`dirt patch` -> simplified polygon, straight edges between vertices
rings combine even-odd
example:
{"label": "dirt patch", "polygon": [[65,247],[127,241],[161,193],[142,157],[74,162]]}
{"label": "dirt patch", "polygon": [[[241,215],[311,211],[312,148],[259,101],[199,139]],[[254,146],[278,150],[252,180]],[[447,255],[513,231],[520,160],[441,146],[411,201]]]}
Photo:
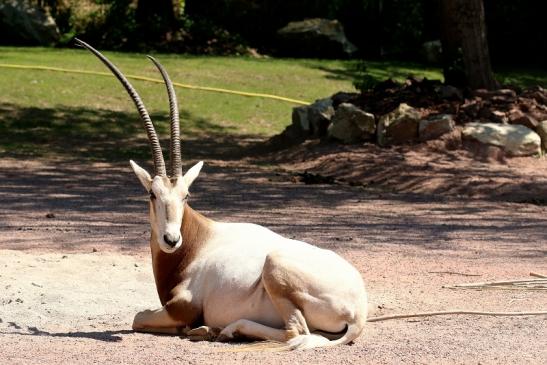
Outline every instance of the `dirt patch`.
{"label": "dirt patch", "polygon": [[443,140],[413,145],[384,148],[368,143],[353,145],[342,145],[314,140],[276,152],[273,159],[289,172],[297,174],[306,172],[319,175],[323,178],[385,192],[394,192],[426,195],[458,198],[462,197],[480,199],[517,202],[547,205],[547,159],[535,157],[507,158],[500,162],[492,159],[478,160],[474,154],[468,151],[459,149],[445,149],[451,140],[449,135]]}
{"label": "dirt patch", "polygon": [[[135,334],[129,328],[136,311],[158,307],[147,248],[148,229],[145,193],[126,165],[72,163],[68,165],[50,161],[23,161],[2,159],[0,174],[0,352],[5,363],[43,364],[108,363],[334,363],[487,363],[542,364],[547,357],[547,348],[543,345],[547,332],[546,317],[477,317],[459,316],[401,320],[371,324],[354,345],[292,353],[233,353],[234,344],[196,343],[176,337]],[[213,219],[228,221],[250,221],[262,224],[282,234],[338,251],[358,268],[367,282],[373,315],[452,309],[504,311],[547,310],[546,291],[458,290],[443,289],[446,284],[527,277],[530,271],[547,273],[547,206],[455,195],[444,186],[450,179],[438,184],[444,188],[438,195],[434,189],[415,190],[410,183],[405,193],[336,184],[305,184],[292,182],[289,175],[277,172],[277,168],[260,168],[242,161],[208,161],[194,187],[191,206]],[[361,170],[382,174],[378,166],[392,159],[393,170],[387,171],[382,187],[399,185],[422,163],[449,172],[472,164],[463,157],[435,159],[419,152],[394,149],[377,151],[363,145],[361,150],[330,151],[326,156],[346,157]],[[517,167],[488,164],[459,176],[483,176],[511,178]],[[300,170],[308,160],[322,161],[325,145],[308,149],[305,145],[291,154],[316,157],[284,166]],[[543,173],[534,176],[535,167],[524,161],[522,180],[545,186]],[[426,186],[433,175],[425,175],[424,182],[413,186]],[[505,187],[500,179],[487,186]]]}

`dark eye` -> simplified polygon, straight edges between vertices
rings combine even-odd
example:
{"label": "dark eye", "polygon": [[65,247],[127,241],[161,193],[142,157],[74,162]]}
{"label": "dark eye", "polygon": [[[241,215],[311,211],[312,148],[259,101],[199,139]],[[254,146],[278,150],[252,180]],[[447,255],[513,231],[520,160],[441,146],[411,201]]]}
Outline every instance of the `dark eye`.
{"label": "dark eye", "polygon": [[156,198],[155,194],[151,191],[150,192],[150,198],[151,200],[155,200]]}

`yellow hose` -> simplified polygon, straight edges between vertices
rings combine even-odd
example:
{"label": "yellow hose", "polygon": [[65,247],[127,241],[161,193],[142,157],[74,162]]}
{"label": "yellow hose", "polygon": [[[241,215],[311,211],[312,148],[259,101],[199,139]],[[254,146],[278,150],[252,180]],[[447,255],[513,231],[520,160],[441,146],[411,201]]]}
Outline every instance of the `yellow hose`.
{"label": "yellow hose", "polygon": [[[290,98],[276,95],[269,94],[248,92],[232,90],[227,89],[201,86],[198,86],[173,82],[173,85],[180,88],[230,94],[251,97],[259,97],[288,102],[293,104],[306,105],[310,104],[309,102]],[[55,67],[32,65],[0,64],[0,67],[4,68],[19,69],[25,69],[49,71],[92,75],[114,77],[111,73],[105,72],[70,69]],[[164,80],[135,75],[126,75],[127,78],[137,80],[163,84]]]}

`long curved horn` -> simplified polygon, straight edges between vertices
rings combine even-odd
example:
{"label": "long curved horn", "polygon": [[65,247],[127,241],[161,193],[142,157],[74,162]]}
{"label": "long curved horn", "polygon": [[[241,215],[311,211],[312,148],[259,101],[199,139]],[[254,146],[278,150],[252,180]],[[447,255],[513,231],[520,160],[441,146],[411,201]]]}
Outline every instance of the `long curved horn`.
{"label": "long curved horn", "polygon": [[121,73],[117,67],[98,51],[88,44],[78,39],[75,39],[77,45],[83,46],[94,54],[106,65],[122,84],[137,107],[139,114],[144,123],[145,129],[148,136],[153,154],[155,171],[155,175],[163,176],[167,176],[166,169],[159,140],[150,117],[140,97],[137,92],[122,73]]}
{"label": "long curved horn", "polygon": [[171,129],[170,152],[171,172],[171,176],[182,176],[181,152],[180,139],[180,135],[179,114],[177,98],[173,85],[167,72],[163,66],[155,59],[151,56],[147,56],[155,65],[160,72],[164,80],[167,90],[169,101],[170,111]]}

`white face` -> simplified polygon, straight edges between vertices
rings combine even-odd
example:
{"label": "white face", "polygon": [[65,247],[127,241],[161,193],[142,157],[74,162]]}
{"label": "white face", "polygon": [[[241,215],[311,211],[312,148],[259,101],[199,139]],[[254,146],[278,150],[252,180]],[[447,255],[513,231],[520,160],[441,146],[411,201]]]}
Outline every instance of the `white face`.
{"label": "white face", "polygon": [[160,249],[166,253],[174,253],[183,243],[181,228],[185,206],[188,196],[189,187],[198,175],[203,163],[199,162],[189,170],[186,174],[175,179],[170,179],[166,177],[156,176],[152,179],[148,173],[134,162],[130,161],[132,167],[142,184],[150,195],[150,220],[153,232]]}
{"label": "white face", "polygon": [[181,177],[171,182],[168,178],[156,176],[153,180],[150,191],[150,218],[153,230],[156,235],[156,239],[162,251],[169,253],[176,251],[182,244],[181,226],[185,204],[188,196],[188,190]]}

